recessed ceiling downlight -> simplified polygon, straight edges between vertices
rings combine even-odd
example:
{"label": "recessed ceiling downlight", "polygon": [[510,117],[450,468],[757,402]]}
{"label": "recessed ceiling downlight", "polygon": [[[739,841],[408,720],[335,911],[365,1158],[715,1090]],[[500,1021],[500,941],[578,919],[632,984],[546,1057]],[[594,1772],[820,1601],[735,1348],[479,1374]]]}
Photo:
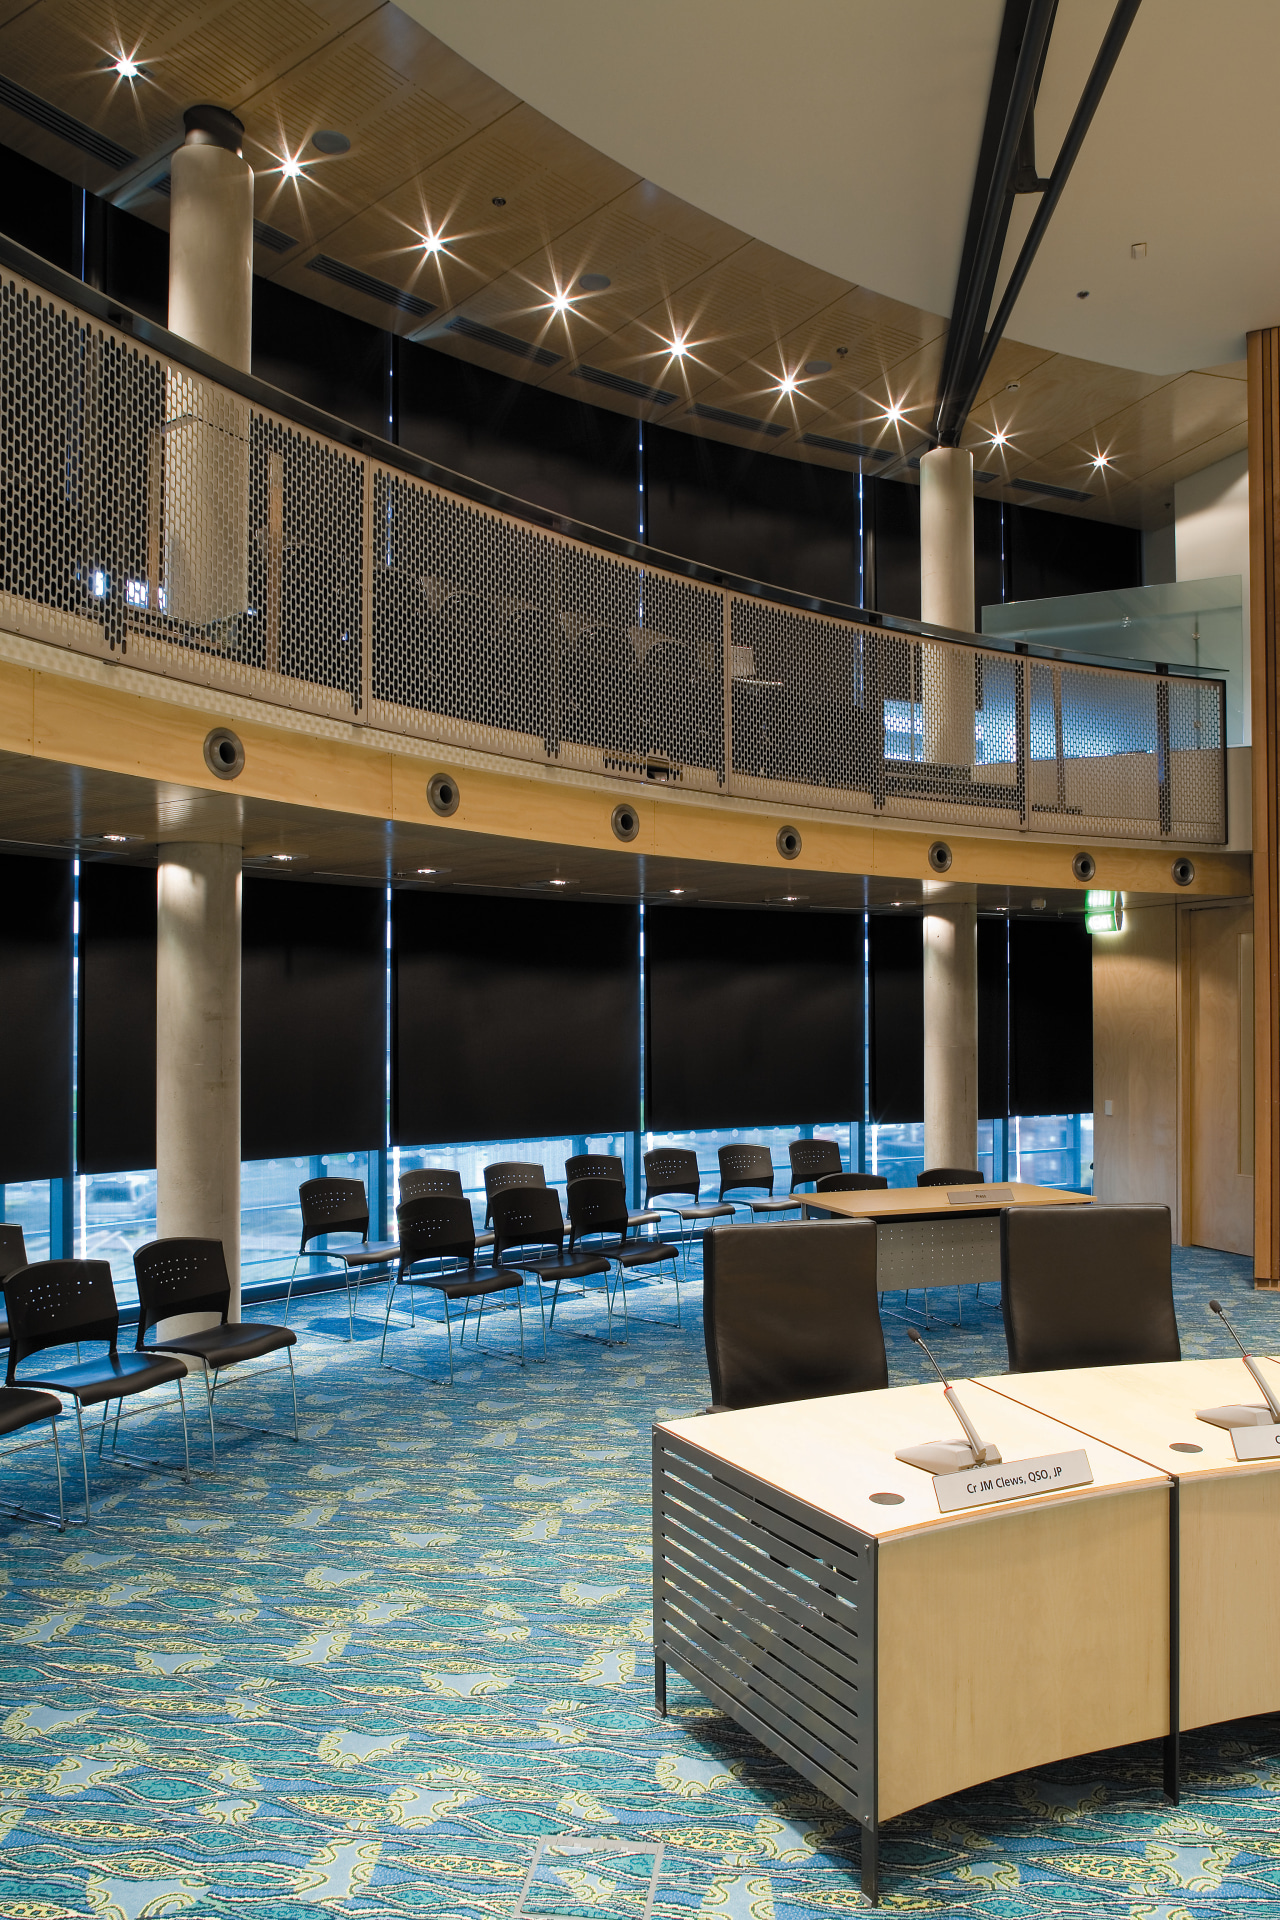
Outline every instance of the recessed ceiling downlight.
{"label": "recessed ceiling downlight", "polygon": [[350,151],[351,139],[339,130],[323,129],[313,135],[312,144],[318,152],[331,156],[341,155]]}
{"label": "recessed ceiling downlight", "polygon": [[596,272],[589,272],[580,276],[577,283],[579,289],[584,292],[590,293],[603,291],[609,288],[612,282],[609,276]]}

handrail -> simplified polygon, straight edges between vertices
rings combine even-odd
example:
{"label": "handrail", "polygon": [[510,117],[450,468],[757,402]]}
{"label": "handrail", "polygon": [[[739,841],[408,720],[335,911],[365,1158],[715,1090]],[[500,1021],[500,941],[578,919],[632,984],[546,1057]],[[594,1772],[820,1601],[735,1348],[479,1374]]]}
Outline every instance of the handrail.
{"label": "handrail", "polygon": [[[621,535],[496,488],[361,428],[257,377],[222,363],[179,335],[118,302],[0,232],[0,265],[8,266],[51,293],[255,405],[406,474],[533,525],[698,582],[788,606],[922,638],[935,638],[991,652],[1028,653],[1033,657],[1067,658],[1146,673],[1151,663],[1106,655],[1070,654],[1033,642],[1025,643],[950,628],[815,595],[723,569]],[[1188,677],[1213,677],[1213,670],[1175,667],[1170,672]]]}
{"label": "handrail", "polygon": [[1078,661],[1048,649],[843,608],[724,574],[519,501],[397,447],[221,363],[11,243],[0,241],[0,319],[6,368],[10,539],[0,560],[0,625],[140,670],[461,749],[699,791],[876,816],[1109,837],[1219,843],[1226,839],[1224,684],[1136,663]]}

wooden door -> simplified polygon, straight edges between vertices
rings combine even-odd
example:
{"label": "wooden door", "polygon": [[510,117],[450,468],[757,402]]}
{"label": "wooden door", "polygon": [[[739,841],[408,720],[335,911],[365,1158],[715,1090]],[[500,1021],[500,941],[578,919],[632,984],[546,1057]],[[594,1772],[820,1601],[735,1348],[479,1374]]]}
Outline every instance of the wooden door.
{"label": "wooden door", "polygon": [[1253,1078],[1253,922],[1251,905],[1232,905],[1184,911],[1181,927],[1185,937],[1189,1083],[1187,1088],[1189,1240],[1192,1244],[1243,1254],[1253,1254],[1254,1083]]}

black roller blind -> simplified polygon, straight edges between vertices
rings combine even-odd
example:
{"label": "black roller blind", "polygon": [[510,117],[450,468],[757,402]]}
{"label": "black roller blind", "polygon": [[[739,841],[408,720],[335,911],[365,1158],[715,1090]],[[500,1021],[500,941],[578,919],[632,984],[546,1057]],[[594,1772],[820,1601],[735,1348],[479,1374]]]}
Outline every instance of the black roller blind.
{"label": "black roller blind", "polygon": [[871,1021],[870,1072],[870,1119],[880,1123],[906,1124],[924,1120],[923,919],[918,915],[871,915],[869,922],[869,998]]}
{"label": "black roller blind", "polygon": [[862,915],[804,915],[712,909],[654,908],[646,913],[647,1041],[647,1125],[655,1131],[806,1123],[818,1118],[860,1114],[862,1102]]}
{"label": "black roller blind", "polygon": [[378,1148],[384,1140],[385,1084],[385,896],[380,888],[343,887],[250,877],[243,884],[242,961],[242,1155],[248,1160]]}
{"label": "black roller blind", "polygon": [[0,1102],[0,1183],[60,1177],[67,1172],[70,1155],[72,1032],[72,867],[70,862],[0,856],[0,880],[4,909],[0,916],[0,1043],[4,1066],[4,1097]]}
{"label": "black roller blind", "polygon": [[80,876],[77,1161],[79,1171],[93,1175],[155,1166],[157,876],[155,869],[83,863]]}
{"label": "black roller blind", "polygon": [[1010,923],[1011,1112],[1017,1115],[1054,1114],[1093,1111],[1092,940],[1080,918],[1042,922],[1016,919]]}
{"label": "black roller blind", "polygon": [[639,912],[635,907],[398,891],[394,896],[395,1020],[392,1139],[406,1145],[626,1131],[636,1126],[639,1086]]}
{"label": "black roller blind", "polygon": [[1009,1110],[1008,977],[1007,953],[1008,921],[1004,918],[977,920],[978,1014],[978,1113],[980,1119],[1006,1118]]}

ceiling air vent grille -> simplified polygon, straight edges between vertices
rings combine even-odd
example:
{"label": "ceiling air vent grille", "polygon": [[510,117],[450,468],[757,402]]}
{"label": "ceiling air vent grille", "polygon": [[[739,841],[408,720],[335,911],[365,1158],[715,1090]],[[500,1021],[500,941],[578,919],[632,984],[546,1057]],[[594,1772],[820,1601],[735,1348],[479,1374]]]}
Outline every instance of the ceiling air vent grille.
{"label": "ceiling air vent grille", "polygon": [[597,369],[584,364],[573,370],[572,376],[589,381],[637,400],[664,406],[674,403],[678,396],[673,393],[651,387],[613,372]]}
{"label": "ceiling air vent grille", "polygon": [[308,268],[381,303],[391,305],[416,317],[425,317],[435,310],[432,303],[325,255],[318,255],[306,263]]}
{"label": "ceiling air vent grille", "polygon": [[0,105],[25,118],[80,149],[115,171],[120,171],[137,159],[133,153],[6,77],[0,75]]}
{"label": "ceiling air vent grille", "polygon": [[1014,478],[1007,483],[1012,487],[1022,491],[1075,502],[1087,502],[1093,496],[1087,492],[1029,479]]}
{"label": "ceiling air vent grille", "polygon": [[785,424],[760,419],[696,402],[689,410],[692,415],[721,425],[774,437],[782,437],[789,430]]}
{"label": "ceiling air vent grille", "polygon": [[806,433],[801,436],[801,444],[853,457],[886,460],[891,457],[890,450],[866,446],[859,443],[813,433]]}
{"label": "ceiling air vent grille", "polygon": [[546,348],[537,346],[461,314],[446,323],[446,330],[459,334],[478,343],[522,358],[544,367],[557,366],[564,357]]}

